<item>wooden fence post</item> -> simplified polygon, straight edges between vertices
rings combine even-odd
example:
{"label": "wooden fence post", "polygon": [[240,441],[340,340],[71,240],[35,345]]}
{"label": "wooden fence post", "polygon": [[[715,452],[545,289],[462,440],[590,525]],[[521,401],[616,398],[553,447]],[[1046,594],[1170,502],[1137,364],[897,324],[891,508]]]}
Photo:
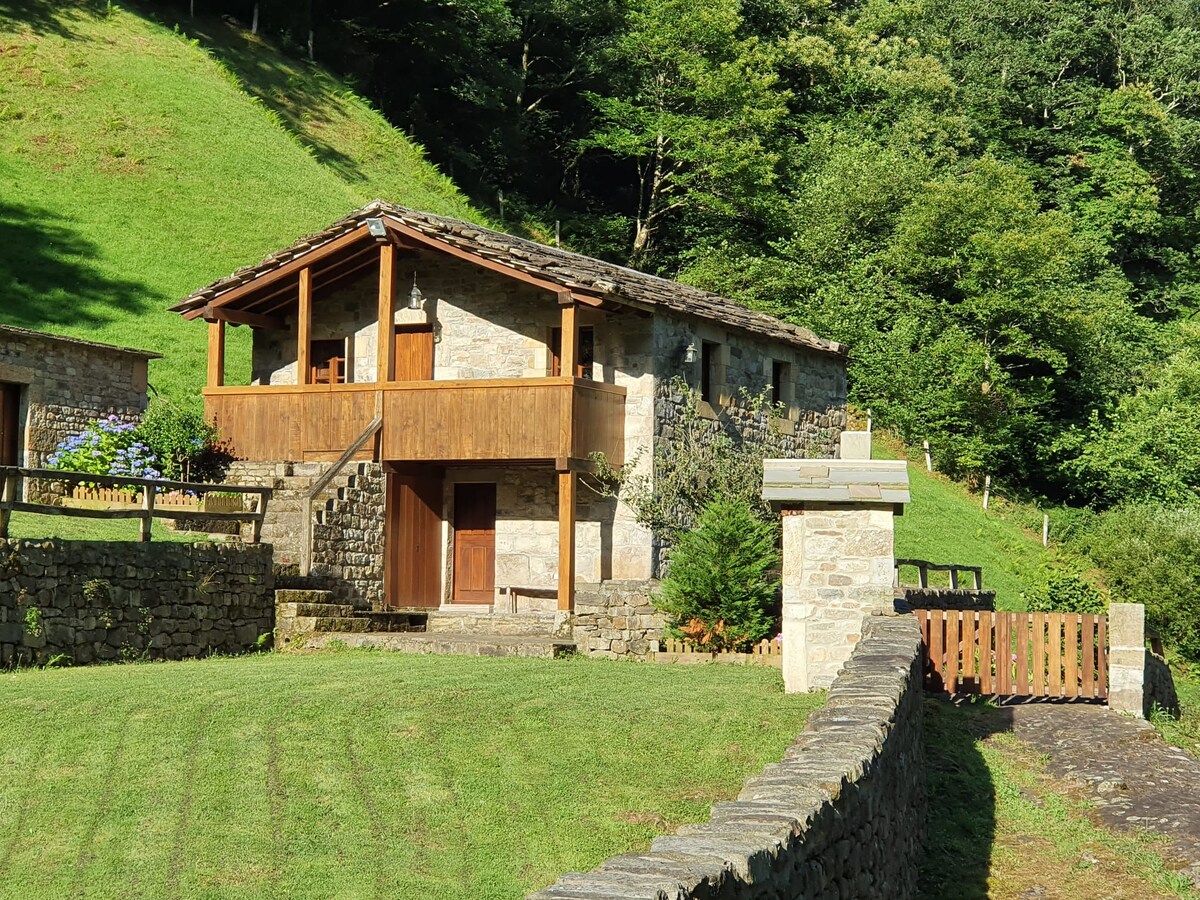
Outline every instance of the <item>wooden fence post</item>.
{"label": "wooden fence post", "polygon": [[983,496],[983,509],[987,511],[989,504],[991,485],[991,476],[987,475],[985,478],[985,488]]}
{"label": "wooden fence post", "polygon": [[930,445],[929,440],[924,440],[923,445],[924,455],[926,467],[928,472],[932,473],[932,469]]}
{"label": "wooden fence post", "polygon": [[150,485],[143,485],[143,513],[140,523],[140,529],[139,542],[149,542],[151,538],[156,490]]}
{"label": "wooden fence post", "polygon": [[1048,547],[1049,523],[1049,518],[1048,514],[1044,514],[1043,519],[1042,542],[1044,547]]}

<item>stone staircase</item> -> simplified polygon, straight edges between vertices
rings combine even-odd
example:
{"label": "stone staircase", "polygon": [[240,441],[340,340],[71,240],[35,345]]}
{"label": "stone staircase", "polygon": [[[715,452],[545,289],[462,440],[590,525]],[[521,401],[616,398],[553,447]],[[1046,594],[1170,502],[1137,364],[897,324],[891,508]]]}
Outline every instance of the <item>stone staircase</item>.
{"label": "stone staircase", "polygon": [[[258,471],[258,467],[242,472],[231,472],[230,481],[234,483],[259,484],[272,487],[274,492],[268,506],[262,529],[261,540],[275,547],[276,561],[283,564],[298,562],[301,550],[301,538],[306,495],[328,467],[328,462],[270,464],[269,471]],[[342,492],[352,485],[355,478],[364,474],[366,463],[349,464],[334,478],[314,501],[314,508],[318,514],[318,521],[330,504],[336,502]]]}
{"label": "stone staircase", "polygon": [[356,609],[351,605],[337,602],[332,591],[294,588],[276,590],[275,649],[320,649],[332,646],[367,647],[411,653],[555,658],[575,652],[576,645],[571,636],[569,617],[561,612],[500,614],[430,609],[380,612]]}

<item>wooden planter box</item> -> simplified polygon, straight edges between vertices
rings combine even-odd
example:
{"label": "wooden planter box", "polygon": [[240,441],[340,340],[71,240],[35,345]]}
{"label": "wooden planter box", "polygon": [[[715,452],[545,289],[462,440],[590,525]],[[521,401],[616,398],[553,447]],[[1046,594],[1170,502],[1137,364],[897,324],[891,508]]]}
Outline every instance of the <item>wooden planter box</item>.
{"label": "wooden planter box", "polygon": [[660,663],[671,663],[694,664],[712,662],[747,665],[761,665],[782,668],[782,644],[765,639],[753,647],[752,652],[714,652],[695,648],[686,642],[668,639],[660,645],[660,649],[650,655],[654,661]]}

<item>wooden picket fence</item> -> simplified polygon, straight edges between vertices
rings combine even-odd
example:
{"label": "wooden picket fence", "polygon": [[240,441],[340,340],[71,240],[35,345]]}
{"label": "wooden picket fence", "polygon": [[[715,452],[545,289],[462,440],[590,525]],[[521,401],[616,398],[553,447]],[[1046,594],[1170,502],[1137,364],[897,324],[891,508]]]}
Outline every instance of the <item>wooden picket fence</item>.
{"label": "wooden picket fence", "polygon": [[668,639],[661,643],[659,649],[651,654],[653,661],[661,663],[680,663],[687,664],[711,662],[782,667],[782,644],[766,639],[753,646],[751,652],[714,652],[696,648],[687,642],[673,639]]}
{"label": "wooden picket fence", "polygon": [[989,695],[1082,699],[1105,699],[1108,692],[1107,616],[1069,613],[964,611],[960,610],[916,610],[924,640],[926,690]]}

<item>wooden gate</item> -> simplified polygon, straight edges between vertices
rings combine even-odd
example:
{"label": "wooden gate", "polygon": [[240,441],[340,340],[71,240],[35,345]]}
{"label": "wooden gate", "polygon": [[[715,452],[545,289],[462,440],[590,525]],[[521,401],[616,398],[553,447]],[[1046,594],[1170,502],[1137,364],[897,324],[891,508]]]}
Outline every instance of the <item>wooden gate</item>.
{"label": "wooden gate", "polygon": [[1107,616],[1069,613],[964,611],[960,610],[915,610],[924,638],[925,686],[927,690],[1002,696],[1023,696],[1058,698],[1105,699],[1108,692]]}

